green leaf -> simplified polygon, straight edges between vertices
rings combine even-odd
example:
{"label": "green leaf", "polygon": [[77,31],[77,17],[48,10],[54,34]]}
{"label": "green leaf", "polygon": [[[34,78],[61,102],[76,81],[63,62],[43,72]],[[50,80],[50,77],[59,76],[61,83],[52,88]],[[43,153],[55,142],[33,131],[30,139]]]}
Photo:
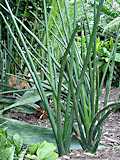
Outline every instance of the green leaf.
{"label": "green leaf", "polygon": [[102,32],[111,31],[109,32],[116,31],[117,31],[118,27],[119,29],[120,23],[120,17],[117,17],[115,18],[109,23],[104,27],[104,31]]}
{"label": "green leaf", "polygon": [[36,153],[39,159],[41,160],[46,159],[47,156],[48,158],[48,154],[49,154],[55,150],[56,148],[54,144],[46,142],[45,140],[43,143],[42,142],[38,149]]}
{"label": "green leaf", "polygon": [[7,148],[0,150],[0,160],[14,160],[15,147],[13,146],[9,148]]}
{"label": "green leaf", "polygon": [[[36,89],[34,90],[25,92],[23,96],[20,98],[13,104],[4,108],[4,109],[0,111],[1,113],[6,111],[15,107],[24,105],[33,104],[36,102],[40,101],[41,99],[40,95],[39,94]],[[49,92],[45,94],[47,95],[45,96],[48,96],[52,94]]]}
{"label": "green leaf", "polygon": [[[38,142],[43,142],[44,140],[55,144],[56,145],[54,136],[53,132],[51,128],[45,128],[35,125],[28,124],[24,122],[19,122],[21,121],[1,117],[0,119],[0,123],[3,123],[7,121],[8,122],[4,124],[4,127],[8,129],[6,129],[9,136],[13,136],[15,134],[19,134],[22,139],[23,139],[23,143],[28,145],[32,145],[36,143],[38,144]],[[79,139],[78,141],[77,138],[74,137],[72,138],[71,147],[69,148],[74,149],[81,149],[81,147],[79,143]]]}
{"label": "green leaf", "polygon": [[3,126],[8,129],[6,129],[8,134],[8,135],[13,136],[15,134],[19,134],[22,139],[23,139],[23,143],[26,144],[32,144],[36,143],[41,142],[44,140],[54,143],[55,143],[55,140],[53,132],[51,128],[46,128],[35,125],[30,124],[16,120],[12,119],[4,118],[6,117],[2,118],[2,116],[0,119],[0,123],[2,123],[6,121],[8,122]]}
{"label": "green leaf", "polygon": [[115,60],[116,62],[120,62],[120,53],[116,53],[115,56]]}
{"label": "green leaf", "polygon": [[58,156],[58,154],[54,152],[53,152],[56,148],[54,145],[54,144],[46,142],[45,140],[43,143],[39,143],[30,145],[28,148],[28,153],[32,155],[30,156],[35,155],[37,154],[37,158],[40,160],[44,160],[42,159],[47,160],[56,160]]}
{"label": "green leaf", "polygon": [[13,141],[15,146],[16,152],[18,155],[20,153],[23,143],[23,139],[17,134],[16,133],[13,137]]}
{"label": "green leaf", "polygon": [[48,156],[45,156],[47,157],[43,160],[57,160],[58,158],[58,154],[54,152],[50,152],[52,153],[48,154]]}
{"label": "green leaf", "polygon": [[37,150],[40,144],[41,146],[41,143],[35,143],[37,144],[32,144],[28,147],[28,151],[31,155],[36,154]]}

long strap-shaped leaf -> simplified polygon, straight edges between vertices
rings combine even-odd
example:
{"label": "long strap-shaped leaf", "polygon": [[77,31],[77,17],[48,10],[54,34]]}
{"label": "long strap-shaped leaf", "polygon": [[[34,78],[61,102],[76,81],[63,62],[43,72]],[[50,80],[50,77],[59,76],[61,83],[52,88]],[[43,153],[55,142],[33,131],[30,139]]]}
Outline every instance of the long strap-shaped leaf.
{"label": "long strap-shaped leaf", "polygon": [[57,128],[58,134],[60,134],[59,137],[61,138],[61,142],[59,143],[62,143],[62,133],[60,133],[60,130],[62,128],[61,125],[61,102],[60,104],[61,98],[60,99],[61,94],[62,82],[64,74],[64,70],[67,59],[67,54],[68,56],[69,52],[74,40],[74,38],[78,29],[78,25],[73,32],[72,34],[66,50],[64,54],[62,59],[60,72],[58,85],[58,89],[57,102]]}
{"label": "long strap-shaped leaf", "polygon": [[[12,15],[14,19],[16,19],[22,26],[23,27],[24,27],[27,32],[33,37],[35,38],[35,39],[44,51],[47,52],[47,49],[46,48],[38,38],[38,37],[25,26],[25,24],[14,15]],[[0,2],[0,6],[6,10],[4,11],[6,11],[11,14],[10,10],[7,10]],[[8,5],[9,5],[9,4],[8,3]]]}
{"label": "long strap-shaped leaf", "polygon": [[[88,139],[92,141],[93,135],[94,132],[94,136],[96,132],[99,125],[100,126],[103,122],[106,118],[107,118],[110,113],[116,109],[120,108],[120,102],[113,102],[115,103],[111,103],[98,112],[94,118],[90,127],[89,131],[89,135]],[[98,121],[97,125],[95,125],[97,121]]]}
{"label": "long strap-shaped leaf", "polygon": [[5,0],[6,4],[8,8],[14,23],[16,27],[16,29],[18,33],[23,44],[26,51],[28,60],[26,58],[22,50],[12,32],[6,20],[5,19],[5,18],[1,12],[1,14],[4,20],[8,27],[10,32],[14,39],[16,43],[16,44],[18,47],[24,59],[31,74],[33,78],[37,88],[40,95],[41,96],[42,94],[42,98],[43,98],[46,109],[48,112],[48,114],[50,118],[51,124],[53,128],[53,130],[55,134],[56,137],[57,134],[56,129],[56,125],[54,119],[52,115],[49,107],[48,102],[43,89],[41,85],[41,82],[38,76],[34,65],[31,57],[29,53],[28,49],[24,40],[17,24],[14,16],[9,5],[7,0]]}
{"label": "long strap-shaped leaf", "polygon": [[100,0],[97,12],[94,22],[94,24],[92,32],[90,37],[89,46],[88,44],[87,52],[83,67],[80,78],[79,85],[83,82],[84,78],[84,75],[90,60],[91,56],[92,56],[91,52],[94,42],[95,35],[97,30],[97,27],[99,22],[100,16],[100,12],[103,6],[104,0]]}

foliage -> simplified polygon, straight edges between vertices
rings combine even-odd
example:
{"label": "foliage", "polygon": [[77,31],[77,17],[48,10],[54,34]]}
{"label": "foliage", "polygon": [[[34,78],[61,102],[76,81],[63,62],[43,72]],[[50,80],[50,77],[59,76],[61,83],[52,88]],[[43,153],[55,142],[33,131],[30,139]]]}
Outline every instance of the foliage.
{"label": "foliage", "polygon": [[7,160],[12,160],[16,159],[23,160],[23,157],[25,160],[29,159],[40,160],[56,160],[58,158],[58,154],[55,152],[53,151],[57,148],[51,143],[49,143],[45,141],[41,143],[29,145],[27,149],[22,150],[23,142],[19,135],[18,134],[14,135],[12,136],[14,137],[9,137],[7,133],[4,129],[0,129],[0,159],[4,160],[9,159]]}
{"label": "foliage", "polygon": [[49,143],[45,141],[42,143],[34,144],[29,146],[28,150],[29,154],[28,153],[26,157],[29,157],[27,158],[32,159],[33,156],[35,160],[39,159],[40,160],[56,160],[58,158],[58,154],[53,151],[57,148],[51,143]]}
{"label": "foliage", "polygon": [[[113,40],[114,42],[113,38],[110,38],[110,40],[107,40],[103,41],[99,39],[101,38],[97,38],[96,45],[96,50],[98,55],[100,68],[100,73],[101,73],[100,77],[102,77],[103,74],[108,61],[110,60],[111,55],[110,55],[114,44]],[[115,60],[114,58],[115,64],[119,64],[120,60],[120,55],[117,51],[115,54]],[[117,83],[117,80],[119,83],[119,78],[118,81],[116,78],[118,77],[120,77],[116,75],[119,75],[119,72],[117,72],[117,74],[113,76],[114,82],[115,80],[115,79],[116,79],[116,83]],[[107,72],[106,79],[106,81],[110,73],[110,65],[109,68]],[[115,69],[116,71],[119,70],[119,67],[118,67],[120,65],[116,65]],[[117,70],[117,66],[118,68]],[[114,72],[115,74],[115,71]]]}
{"label": "foliage", "polygon": [[[88,6],[92,6],[89,14],[85,9],[86,5],[83,1],[78,1],[74,0],[73,3],[67,0],[63,1],[56,0],[52,2],[55,8],[51,8],[50,16],[48,16],[47,8],[47,4],[45,0],[43,1],[44,21],[42,22],[37,13],[31,12],[35,20],[35,31],[30,29],[13,11],[9,5],[9,1],[5,0],[6,9],[1,3],[1,7],[5,11],[0,13],[9,34],[9,35],[13,42],[16,54],[20,59],[29,73],[30,73],[41,100],[43,101],[45,110],[47,111],[56,142],[59,154],[61,155],[67,153],[70,148],[71,140],[73,131],[79,135],[79,140],[80,144],[84,150],[95,154],[99,144],[102,132],[102,125],[103,123],[111,112],[120,107],[120,102],[109,104],[108,103],[115,63],[116,52],[118,48],[119,40],[119,24],[117,29],[115,38],[103,43],[97,37],[99,24],[101,24],[101,19],[103,12],[102,10],[104,6],[104,0],[95,1],[91,4],[87,3]],[[110,73],[106,83],[106,91],[104,107],[100,109],[99,103],[99,99],[106,74],[110,67]],[[100,67],[100,59],[102,56],[106,61],[103,74],[101,78],[99,73]],[[46,79],[49,90],[51,93],[49,97],[46,95],[46,91],[42,84]],[[39,25],[45,28],[41,31],[44,38],[39,37],[39,32],[35,33]],[[80,17],[78,17],[77,4],[79,4],[81,11]],[[7,21],[7,16],[4,12],[8,14],[11,20],[11,22]],[[80,41],[76,42],[78,32],[80,35]],[[8,106],[7,110],[16,105],[12,103],[12,107]],[[24,95],[21,99],[25,102]],[[52,104],[49,103],[49,99],[52,100]],[[76,130],[75,123],[77,126],[78,130]],[[17,105],[21,102],[18,100]],[[40,76],[38,75],[38,71],[40,72]],[[108,43],[110,47],[108,50]]]}
{"label": "foliage", "polygon": [[14,158],[18,156],[20,154],[23,143],[21,138],[17,134],[12,137],[10,137],[8,136],[6,131],[4,129],[0,129],[0,159],[6,160],[6,159],[10,160],[14,160]]}
{"label": "foliage", "polygon": [[[4,21],[1,20],[0,27],[0,35],[1,39],[0,50],[1,48],[0,57],[2,59],[4,59],[4,62],[0,60],[1,81],[3,86],[2,89],[3,90],[7,90],[7,86],[9,78],[11,74],[15,74],[18,76],[22,75],[21,77],[26,75],[28,72],[23,61],[22,62],[20,56],[18,56],[17,51],[17,49],[15,45],[12,37],[10,37],[8,29],[7,29],[5,24]],[[9,1],[10,6],[14,14],[19,17],[20,20],[31,30],[41,39],[43,36],[41,31],[45,31],[44,30],[43,26],[42,26],[37,23],[36,25],[36,21],[31,13],[31,11],[37,15],[40,19],[42,21],[44,21],[43,7],[43,3],[41,0],[39,1],[33,0],[35,1],[27,0],[18,0],[16,1],[13,0]],[[7,20],[9,23],[11,28],[15,31],[15,29],[13,25],[12,27],[11,19],[10,15],[0,6],[0,10],[4,13],[7,18]],[[35,45],[34,40],[35,39],[31,39],[31,45]],[[0,3],[6,7],[5,1],[3,1]],[[29,40],[30,38],[28,34],[26,34],[25,37]],[[24,32],[24,29],[21,25],[21,31]],[[38,30],[39,27],[39,32]]]}

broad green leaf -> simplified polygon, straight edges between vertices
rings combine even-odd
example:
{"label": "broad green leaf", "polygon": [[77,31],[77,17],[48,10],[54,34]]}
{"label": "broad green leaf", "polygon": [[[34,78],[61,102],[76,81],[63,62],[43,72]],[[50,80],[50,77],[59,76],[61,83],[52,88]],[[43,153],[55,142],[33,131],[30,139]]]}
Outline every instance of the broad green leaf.
{"label": "broad green leaf", "polygon": [[54,144],[46,142],[45,140],[44,142],[30,145],[28,149],[28,153],[32,155],[30,156],[35,155],[37,154],[37,158],[40,160],[44,160],[42,159],[47,160],[56,160],[58,156],[58,154],[53,151],[57,148],[54,146]]}
{"label": "broad green leaf", "polygon": [[[4,124],[4,127],[8,129],[7,130],[8,135],[13,136],[15,134],[19,134],[22,139],[23,139],[23,143],[29,145],[37,144],[41,142],[46,141],[52,143],[56,145],[56,144],[53,132],[51,128],[45,128],[35,125],[28,124],[24,122],[19,122],[21,121],[1,117],[0,120],[0,124],[7,121],[8,122]],[[69,148],[74,149],[81,149],[81,147],[78,140],[74,137],[73,136],[71,143],[71,147]]]}
{"label": "broad green leaf", "polygon": [[41,144],[42,143],[34,143],[36,144],[31,144],[28,148],[28,152],[32,155],[36,153],[38,148]]}
{"label": "broad green leaf", "polygon": [[21,150],[23,144],[23,140],[22,139],[19,135],[20,134],[17,134],[13,135],[13,141],[16,149],[16,153],[19,154]]}
{"label": "broad green leaf", "polygon": [[57,160],[58,158],[58,154],[54,152],[50,152],[52,153],[48,154],[44,160]]}
{"label": "broad green leaf", "polygon": [[116,53],[115,56],[115,60],[116,62],[120,62],[120,53]]}
{"label": "broad green leaf", "polygon": [[19,134],[22,139],[23,139],[23,143],[26,144],[32,144],[40,142],[43,142],[45,140],[49,142],[55,143],[55,140],[53,132],[51,128],[46,128],[35,125],[30,124],[16,120],[12,119],[4,118],[0,118],[0,123],[2,123],[6,121],[8,122],[3,126],[8,129],[7,130],[8,135],[12,136],[16,134]]}
{"label": "broad green leaf", "polygon": [[7,148],[0,150],[0,160],[14,160],[15,147],[13,146],[9,148]]}
{"label": "broad green leaf", "polygon": [[56,148],[54,144],[46,142],[45,140],[42,144],[41,142],[41,144],[37,150],[36,155],[37,153],[38,158],[41,160],[45,159],[47,156],[49,154],[55,150]]}
{"label": "broad green leaf", "polygon": [[[36,102],[40,101],[41,99],[41,98],[38,92],[36,91],[38,90],[32,90],[34,91],[30,91],[24,92],[26,93],[13,104],[4,108],[4,109],[0,111],[3,112],[4,112],[15,107],[24,105],[33,104]],[[45,94],[47,95],[45,96],[49,96],[52,94],[49,92]]]}

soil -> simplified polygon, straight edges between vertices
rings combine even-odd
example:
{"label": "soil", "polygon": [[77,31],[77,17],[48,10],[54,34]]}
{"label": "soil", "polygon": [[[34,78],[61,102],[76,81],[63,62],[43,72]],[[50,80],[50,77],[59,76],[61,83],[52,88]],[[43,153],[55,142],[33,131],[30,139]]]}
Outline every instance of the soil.
{"label": "soil", "polygon": [[[59,158],[59,160],[70,160],[68,159],[75,160],[120,160],[120,111],[116,111],[116,112],[111,114],[107,120],[103,127],[103,133],[101,141],[101,143],[106,145],[106,147],[104,149],[98,150],[96,154],[94,155],[93,155],[89,153],[85,153],[85,152],[81,150],[71,151],[72,152],[67,155],[63,155],[65,156]],[[29,115],[17,112],[12,112],[14,111],[10,112],[10,117],[24,121],[30,123],[43,125],[44,127],[49,125],[46,113],[43,111],[38,111],[34,114]],[[111,90],[110,99],[110,103],[111,101],[115,101],[119,98],[120,94],[120,88],[115,88]],[[100,105],[103,106],[105,93],[105,90],[103,90],[103,94],[100,99]]]}

